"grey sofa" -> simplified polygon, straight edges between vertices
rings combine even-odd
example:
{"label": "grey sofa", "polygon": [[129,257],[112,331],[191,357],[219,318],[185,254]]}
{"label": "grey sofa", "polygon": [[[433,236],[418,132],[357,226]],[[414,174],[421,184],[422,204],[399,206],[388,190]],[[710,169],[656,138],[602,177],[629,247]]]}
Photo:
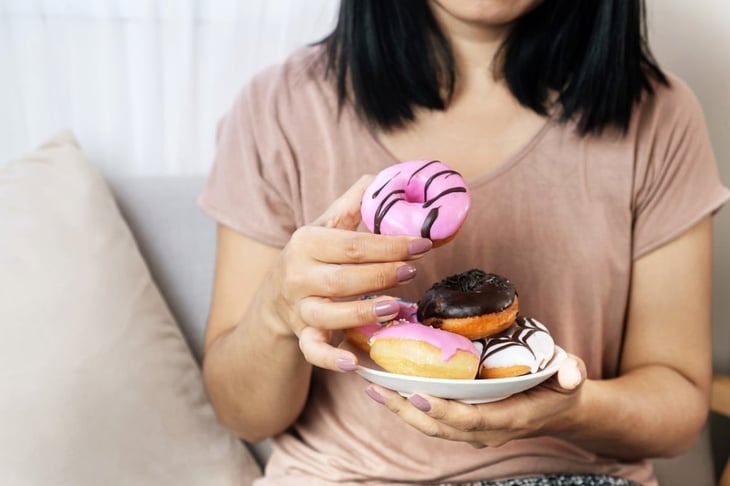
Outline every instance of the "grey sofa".
{"label": "grey sofa", "polygon": [[[201,358],[204,329],[211,288],[215,246],[215,224],[198,209],[195,201],[204,184],[203,177],[181,177],[119,178],[109,177],[111,185],[123,214],[131,227],[153,275],[179,323],[197,359]],[[707,428],[698,442],[687,454],[678,458],[657,460],[656,465],[660,484],[670,486],[709,486],[715,483],[713,477],[713,460],[709,430]],[[265,464],[269,451],[268,440],[258,444],[249,444],[260,464]],[[728,436],[727,423],[720,422],[721,432]],[[730,350],[716,350],[725,354]]]}

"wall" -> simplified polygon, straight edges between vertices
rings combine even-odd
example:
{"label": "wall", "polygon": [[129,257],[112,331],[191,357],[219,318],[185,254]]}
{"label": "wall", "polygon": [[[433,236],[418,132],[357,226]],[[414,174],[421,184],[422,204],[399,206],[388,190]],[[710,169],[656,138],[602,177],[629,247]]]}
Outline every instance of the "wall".
{"label": "wall", "polygon": [[213,154],[215,125],[243,83],[257,71],[284,58],[293,49],[322,38],[334,22],[337,0],[0,0],[0,163],[23,154],[58,130],[71,127],[90,156],[107,172],[116,175],[193,175],[207,172]]}

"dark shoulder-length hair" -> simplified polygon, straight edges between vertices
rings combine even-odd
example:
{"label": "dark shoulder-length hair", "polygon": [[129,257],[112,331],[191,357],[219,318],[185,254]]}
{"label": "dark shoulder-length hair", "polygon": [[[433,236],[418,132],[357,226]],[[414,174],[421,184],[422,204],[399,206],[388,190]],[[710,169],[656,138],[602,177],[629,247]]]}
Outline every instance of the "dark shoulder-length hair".
{"label": "dark shoulder-length hair", "polygon": [[[669,84],[652,55],[646,41],[645,6],[643,0],[546,0],[518,19],[500,49],[501,71],[494,74],[504,77],[513,95],[523,105],[545,116],[556,98],[561,120],[575,120],[580,133],[598,132],[611,125],[627,130],[633,107],[645,92],[653,93],[652,81]],[[403,126],[414,120],[414,108],[445,110],[453,93],[456,75],[454,59],[448,41],[440,29],[425,0],[341,0],[338,21],[332,33],[323,40],[328,73],[336,82],[340,106],[351,99],[358,114],[368,122],[386,130]]]}

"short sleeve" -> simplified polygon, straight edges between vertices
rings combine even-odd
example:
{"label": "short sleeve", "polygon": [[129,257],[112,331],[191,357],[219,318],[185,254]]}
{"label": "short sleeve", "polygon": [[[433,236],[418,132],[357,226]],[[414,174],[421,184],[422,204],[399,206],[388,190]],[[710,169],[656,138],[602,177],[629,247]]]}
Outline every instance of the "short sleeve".
{"label": "short sleeve", "polygon": [[277,112],[276,92],[280,88],[278,68],[271,68],[253,78],[244,88],[218,125],[215,158],[204,189],[198,200],[201,209],[218,222],[240,233],[267,244],[278,247],[284,246],[296,228],[293,206],[296,171],[293,154],[282,129]]}
{"label": "short sleeve", "polygon": [[718,211],[730,197],[730,192],[722,184],[699,102],[687,86],[678,78],[671,78],[671,88],[662,87],[654,96],[653,106],[649,114],[639,120],[638,158],[635,176],[633,219],[634,231],[633,258],[638,258],[671,241],[706,216]]}

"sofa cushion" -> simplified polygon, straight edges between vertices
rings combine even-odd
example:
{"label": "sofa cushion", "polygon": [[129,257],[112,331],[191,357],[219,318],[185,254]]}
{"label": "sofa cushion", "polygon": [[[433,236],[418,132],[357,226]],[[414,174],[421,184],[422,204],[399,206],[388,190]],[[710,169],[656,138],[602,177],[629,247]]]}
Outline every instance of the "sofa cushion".
{"label": "sofa cushion", "polygon": [[0,484],[96,485],[100,484],[211,485],[247,485],[261,473],[244,445],[219,425],[206,398],[199,369],[174,320],[162,298],[102,177],[84,157],[72,134],[59,134],[27,157],[0,166],[0,383]]}
{"label": "sofa cushion", "polygon": [[202,359],[205,328],[210,301],[215,259],[216,231],[215,222],[201,211],[195,202],[202,191],[205,180],[203,176],[114,176],[106,179],[123,216],[134,235],[139,248],[157,285],[197,359]]}

